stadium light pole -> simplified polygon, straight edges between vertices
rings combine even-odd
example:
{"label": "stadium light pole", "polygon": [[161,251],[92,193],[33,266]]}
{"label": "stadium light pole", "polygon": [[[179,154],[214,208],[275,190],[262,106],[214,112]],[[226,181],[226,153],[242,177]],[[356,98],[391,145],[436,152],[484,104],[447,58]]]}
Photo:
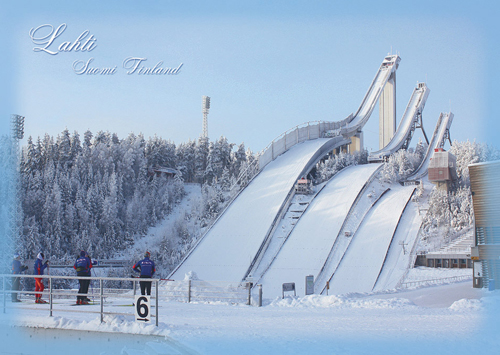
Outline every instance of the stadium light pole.
{"label": "stadium light pole", "polygon": [[202,104],[203,124],[203,128],[202,135],[204,138],[208,138],[208,115],[210,107],[210,97],[206,96],[202,96]]}

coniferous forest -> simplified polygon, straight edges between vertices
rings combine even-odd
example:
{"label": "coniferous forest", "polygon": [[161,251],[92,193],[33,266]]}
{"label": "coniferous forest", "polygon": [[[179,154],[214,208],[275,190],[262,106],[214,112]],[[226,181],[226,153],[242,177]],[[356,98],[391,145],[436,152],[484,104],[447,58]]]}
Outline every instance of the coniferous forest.
{"label": "coniferous forest", "polygon": [[[202,136],[196,141],[190,141],[178,145],[156,136],[146,140],[142,135],[131,134],[123,139],[112,133],[99,131],[95,135],[88,130],[82,137],[76,131],[71,135],[67,129],[55,138],[47,134],[35,141],[30,136],[23,150],[20,165],[20,197],[23,211],[21,234],[17,248],[24,259],[33,259],[39,251],[43,250],[46,256],[64,262],[72,262],[76,251],[84,249],[95,258],[109,258],[127,247],[136,236],[144,235],[148,228],[155,225],[171,212],[184,195],[184,183],[201,183],[206,196],[213,196],[217,201],[205,200],[200,225],[206,225],[220,210],[228,195],[229,187],[236,183],[245,184],[245,179],[240,176],[255,159],[250,150],[245,151],[244,144],[236,146],[223,137],[212,142]],[[174,177],[158,176],[152,172],[155,167],[171,168],[177,171]]]}

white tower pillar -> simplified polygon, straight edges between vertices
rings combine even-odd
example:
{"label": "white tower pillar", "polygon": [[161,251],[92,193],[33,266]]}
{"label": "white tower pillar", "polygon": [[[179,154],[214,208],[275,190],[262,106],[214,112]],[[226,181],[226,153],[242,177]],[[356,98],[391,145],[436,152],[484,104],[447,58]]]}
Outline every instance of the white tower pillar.
{"label": "white tower pillar", "polygon": [[384,148],[391,140],[396,130],[396,72],[393,72],[385,86],[379,100],[379,149]]}

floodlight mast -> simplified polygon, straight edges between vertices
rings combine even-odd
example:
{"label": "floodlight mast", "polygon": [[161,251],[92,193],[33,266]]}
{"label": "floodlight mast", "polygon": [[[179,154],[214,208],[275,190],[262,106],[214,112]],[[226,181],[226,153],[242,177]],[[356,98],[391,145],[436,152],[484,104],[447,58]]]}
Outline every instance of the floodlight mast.
{"label": "floodlight mast", "polygon": [[25,117],[19,115],[13,114],[11,118],[12,130],[12,137],[17,140],[19,140],[23,139],[24,135],[24,123]]}
{"label": "floodlight mast", "polygon": [[208,138],[208,115],[210,107],[210,97],[206,96],[202,96],[202,103],[203,123],[203,130],[202,135],[204,138]]}

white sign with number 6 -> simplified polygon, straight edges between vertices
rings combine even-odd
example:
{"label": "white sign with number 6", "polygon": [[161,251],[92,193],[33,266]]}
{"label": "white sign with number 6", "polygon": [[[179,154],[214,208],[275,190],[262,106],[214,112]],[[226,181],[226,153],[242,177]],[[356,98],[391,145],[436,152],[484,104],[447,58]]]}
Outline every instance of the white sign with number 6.
{"label": "white sign with number 6", "polygon": [[136,295],[135,301],[134,306],[135,304],[135,313],[136,321],[144,323],[148,322],[151,320],[150,313],[150,296],[138,295]]}

